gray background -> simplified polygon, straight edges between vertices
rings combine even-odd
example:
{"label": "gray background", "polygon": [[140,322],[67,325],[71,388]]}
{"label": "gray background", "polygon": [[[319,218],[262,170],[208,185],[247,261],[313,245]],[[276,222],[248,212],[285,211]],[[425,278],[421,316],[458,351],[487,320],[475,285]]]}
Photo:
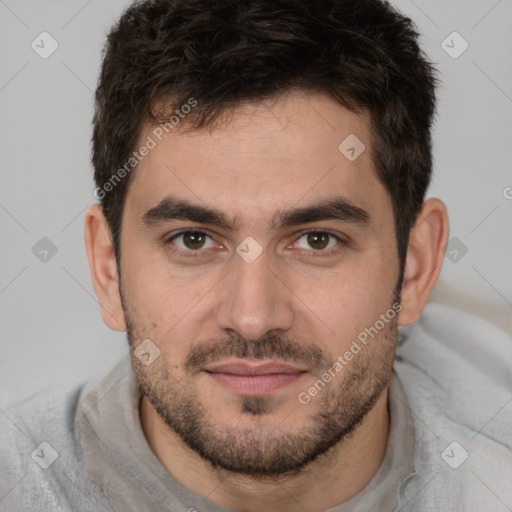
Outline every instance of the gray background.
{"label": "gray background", "polygon": [[[85,208],[94,202],[90,142],[93,96],[105,33],[128,3],[124,1],[0,0],[0,37],[3,58],[0,73],[0,92],[2,159],[0,194],[1,265],[0,282],[1,337],[0,342],[0,405],[5,406],[18,399],[57,384],[82,381],[106,371],[126,349],[125,334],[113,332],[103,325],[91,283],[85,252],[83,228]],[[512,0],[398,1],[393,3],[417,23],[424,49],[440,70],[443,84],[439,91],[439,113],[434,131],[435,177],[429,195],[441,197],[448,206],[452,237],[459,239],[455,262],[446,258],[440,281],[431,300],[447,302],[489,319],[506,331],[512,332],[512,187],[512,114]],[[448,55],[440,44],[455,30],[468,42],[469,48],[456,59]],[[59,48],[45,60],[30,47],[44,30],[58,42]],[[31,249],[45,236],[57,247],[57,253],[41,262]],[[452,52],[460,50],[460,42],[452,37],[447,40]],[[462,258],[461,243],[468,249]]]}

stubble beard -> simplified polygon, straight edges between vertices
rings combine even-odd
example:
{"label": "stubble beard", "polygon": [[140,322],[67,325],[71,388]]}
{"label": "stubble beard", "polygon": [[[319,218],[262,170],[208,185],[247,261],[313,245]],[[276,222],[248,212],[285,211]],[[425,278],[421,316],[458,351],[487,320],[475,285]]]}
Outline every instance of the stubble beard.
{"label": "stubble beard", "polygon": [[351,436],[364,419],[388,385],[391,376],[398,330],[397,318],[391,321],[319,392],[315,400],[304,406],[297,400],[297,408],[310,408],[305,424],[283,431],[267,419],[279,408],[280,400],[274,396],[236,396],[240,415],[250,418],[252,426],[236,427],[219,423],[215,418],[215,413],[203,406],[195,384],[201,367],[207,362],[217,361],[224,357],[234,357],[294,361],[315,369],[313,373],[319,377],[336,363],[315,345],[305,345],[270,333],[260,340],[251,342],[241,338],[232,338],[196,344],[192,347],[183,366],[187,375],[178,382],[170,373],[164,354],[149,366],[142,365],[133,355],[134,346],[140,342],[139,330],[125,308],[128,340],[132,349],[132,363],[142,396],[146,397],[172,432],[187,446],[215,469],[263,480],[278,476],[295,476],[331,449]]}

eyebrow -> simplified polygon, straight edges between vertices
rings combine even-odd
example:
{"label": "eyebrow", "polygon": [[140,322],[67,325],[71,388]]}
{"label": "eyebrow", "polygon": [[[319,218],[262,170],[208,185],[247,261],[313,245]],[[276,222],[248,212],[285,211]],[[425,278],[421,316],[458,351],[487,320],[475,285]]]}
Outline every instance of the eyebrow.
{"label": "eyebrow", "polygon": [[[365,228],[370,222],[370,216],[367,211],[357,206],[344,197],[339,196],[325,200],[321,200],[305,207],[296,207],[276,212],[273,219],[272,226],[274,230],[287,227],[292,227],[308,223],[329,220],[334,220],[359,225]],[[173,197],[166,197],[160,203],[143,214],[142,222],[146,227],[174,220],[186,220],[197,223],[214,225],[229,231],[234,232],[238,230],[239,226],[237,219],[230,219],[221,210],[193,203],[187,200]]]}

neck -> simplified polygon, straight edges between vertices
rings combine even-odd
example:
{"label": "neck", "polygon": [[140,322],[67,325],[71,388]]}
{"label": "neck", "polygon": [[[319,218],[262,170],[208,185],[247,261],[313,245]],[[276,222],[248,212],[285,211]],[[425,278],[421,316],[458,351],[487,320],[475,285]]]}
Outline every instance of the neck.
{"label": "neck", "polygon": [[216,469],[185,445],[177,435],[170,430],[146,398],[141,401],[141,424],[146,437],[154,453],[165,468],[180,484],[191,491],[227,508],[249,512],[265,510],[269,512],[288,512],[302,510],[318,512],[332,508],[349,500],[361,491],[375,475],[384,457],[389,433],[389,417],[387,404],[388,388],[386,388],[364,420],[350,436],[333,447],[325,454],[309,465],[301,472],[292,476],[279,476],[264,481]]}

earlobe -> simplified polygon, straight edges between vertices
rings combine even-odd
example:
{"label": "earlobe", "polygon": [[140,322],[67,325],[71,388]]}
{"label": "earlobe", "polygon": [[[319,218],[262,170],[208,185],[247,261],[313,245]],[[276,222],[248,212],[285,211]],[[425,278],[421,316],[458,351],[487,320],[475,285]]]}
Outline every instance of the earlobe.
{"label": "earlobe", "polygon": [[436,198],[429,198],[424,204],[416,222],[410,233],[401,297],[402,309],[399,316],[399,325],[404,326],[412,324],[418,320],[439,277],[444,259],[444,254],[449,234],[449,225],[446,207],[442,201]]}
{"label": "earlobe", "polygon": [[126,329],[119,288],[119,283],[115,255],[110,234],[110,230],[102,209],[101,205],[96,204],[87,209],[85,221],[85,241],[93,285],[100,305],[103,320],[112,329],[118,331],[125,331]]}

